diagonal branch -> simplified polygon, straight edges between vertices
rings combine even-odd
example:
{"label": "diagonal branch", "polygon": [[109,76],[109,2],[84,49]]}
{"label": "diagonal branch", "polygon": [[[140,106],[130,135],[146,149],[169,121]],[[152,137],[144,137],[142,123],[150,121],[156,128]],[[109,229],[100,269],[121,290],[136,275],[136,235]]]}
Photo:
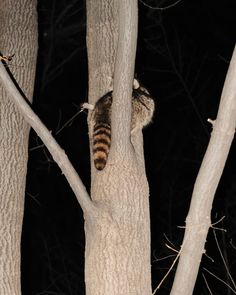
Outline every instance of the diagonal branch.
{"label": "diagonal branch", "polygon": [[182,244],[180,258],[175,277],[174,283],[170,295],[188,295],[192,294],[197,276],[202,255],[205,251],[204,248],[208,230],[211,225],[211,210],[215,192],[217,188],[230,148],[234,136],[236,124],[236,47],[235,47],[223,89],[218,114],[214,123],[210,141],[195,183],[189,212],[186,219],[186,223],[184,239]]}
{"label": "diagonal branch", "polygon": [[96,209],[89,196],[79,176],[69,160],[63,149],[61,148],[53,137],[50,132],[41,121],[38,116],[34,113],[29,104],[24,98],[19,91],[9,75],[3,64],[0,61],[0,80],[2,84],[9,96],[17,107],[27,122],[35,131],[48,149],[51,154],[53,158],[60,168],[68,181],[72,189],[75,194],[80,205],[84,213],[89,214],[93,214]]}

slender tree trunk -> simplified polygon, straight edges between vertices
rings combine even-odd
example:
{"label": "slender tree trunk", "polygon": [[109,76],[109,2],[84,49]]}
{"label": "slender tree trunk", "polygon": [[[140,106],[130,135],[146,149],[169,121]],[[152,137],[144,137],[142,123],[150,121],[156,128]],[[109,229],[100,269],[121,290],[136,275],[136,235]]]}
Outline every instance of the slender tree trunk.
{"label": "slender tree trunk", "polygon": [[[17,295],[21,294],[20,279],[20,246],[24,204],[25,187],[28,152],[28,143],[29,127],[14,105],[9,99],[8,95],[0,84],[0,293],[6,295]],[[16,82],[29,100],[32,100],[36,64],[37,48],[37,27],[36,0],[0,0],[0,50],[2,55],[8,55],[15,54],[13,60],[13,65],[8,67],[14,76]]]}
{"label": "slender tree trunk", "polygon": [[222,94],[218,113],[216,119],[213,124],[213,129],[210,141],[201,166],[194,188],[189,212],[186,221],[186,225],[184,239],[181,247],[180,258],[173,286],[171,291],[171,295],[188,295],[192,294],[196,280],[202,255],[206,251],[204,250],[208,230],[211,225],[211,210],[214,197],[230,148],[234,136],[236,125],[236,46],[235,48],[227,75]]}
{"label": "slender tree trunk", "polygon": [[[144,167],[142,135],[140,131],[130,140],[131,94],[135,56],[137,32],[137,1],[132,0],[110,1],[105,0],[101,1],[87,0],[87,40],[89,63],[89,102],[93,104],[101,96],[110,90],[111,80],[114,76],[114,93],[112,109],[112,143],[106,168],[101,172],[95,170],[92,162],[92,176],[91,197],[97,208],[95,216],[85,215],[86,244],[85,265],[86,295],[111,295],[151,294],[150,257],[150,232],[149,209],[149,191]],[[89,121],[90,135],[92,131]]]}

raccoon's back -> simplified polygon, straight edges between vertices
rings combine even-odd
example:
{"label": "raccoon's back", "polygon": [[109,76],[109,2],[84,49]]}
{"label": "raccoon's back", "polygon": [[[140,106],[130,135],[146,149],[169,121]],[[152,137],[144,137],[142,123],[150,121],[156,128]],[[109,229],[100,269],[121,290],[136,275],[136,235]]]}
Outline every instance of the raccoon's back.
{"label": "raccoon's back", "polygon": [[104,123],[100,122],[100,123],[95,124],[93,131],[93,154],[94,164],[97,170],[103,170],[107,162],[107,160],[110,148],[111,140],[111,127],[109,123]]}

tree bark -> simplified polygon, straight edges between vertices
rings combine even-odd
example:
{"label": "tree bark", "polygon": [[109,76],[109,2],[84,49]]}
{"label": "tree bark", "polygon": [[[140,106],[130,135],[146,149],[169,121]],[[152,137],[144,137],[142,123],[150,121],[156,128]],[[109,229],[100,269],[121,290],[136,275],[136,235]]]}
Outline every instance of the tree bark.
{"label": "tree bark", "polygon": [[[151,293],[150,254],[149,190],[145,172],[141,131],[134,135],[130,142],[131,93],[134,67],[137,33],[137,0],[105,1],[99,1],[87,0],[87,41],[89,64],[89,102],[94,104],[96,100],[110,90],[112,77],[114,80],[114,94],[112,108],[112,142],[107,164],[102,172],[96,171],[92,163],[92,173],[91,196],[93,201],[97,208],[97,214],[91,216],[85,215],[86,248],[85,261],[86,294],[119,295],[143,294],[147,295]],[[90,139],[92,132],[90,124]]]}
{"label": "tree bark", "polygon": [[181,247],[179,264],[177,269],[173,286],[171,291],[171,295],[188,295],[192,294],[196,280],[202,255],[205,251],[204,247],[209,227],[211,226],[211,210],[215,192],[222,174],[234,135],[236,126],[236,46],[235,48],[227,75],[222,94],[218,113],[216,119],[213,124],[213,129],[208,147],[201,166],[194,188],[189,212],[186,221],[186,225],[184,239]]}
{"label": "tree bark", "polygon": [[[98,3],[88,0],[87,4],[88,14],[88,47],[90,79],[90,103],[93,103],[111,87],[113,75],[115,71],[114,99],[112,121],[115,130],[112,135],[113,145],[107,166],[102,172],[97,172],[92,164],[92,184],[91,189],[92,203],[88,197],[82,186],[78,190],[75,183],[71,184],[84,211],[86,236],[85,270],[86,286],[87,295],[93,294],[114,295],[151,294],[150,253],[149,192],[145,172],[142,137],[141,130],[133,134],[130,142],[131,92],[135,56],[137,27],[137,1],[102,1]],[[7,134],[6,140],[10,140],[9,145],[11,149],[12,158],[21,164],[21,174],[16,170],[15,183],[23,175],[25,162],[15,158],[15,151],[23,151],[12,147],[12,141],[25,147],[25,140],[18,142],[19,135],[26,127],[26,135],[23,139],[27,138],[27,126],[22,122],[21,117],[13,106],[15,119],[22,127],[18,132],[18,138],[14,131],[11,120],[6,121],[12,134]],[[1,77],[5,87],[11,89],[11,95],[15,100],[17,105],[28,121],[37,128],[41,122],[30,112],[26,115],[27,108],[20,103],[19,95],[9,82],[8,78],[1,73]],[[9,253],[16,260],[19,256],[16,248],[19,241],[21,227],[7,220],[6,224],[13,230],[13,244],[16,255]],[[20,193],[25,189],[21,181],[21,191],[18,186],[18,215],[14,214],[16,207],[12,206],[13,212],[12,219],[16,219],[19,225],[22,220],[23,197]],[[41,128],[42,136],[54,153],[58,147],[51,140],[44,128]],[[65,171],[63,163],[67,158],[62,156],[63,152],[59,151],[57,155],[53,155],[57,160],[60,167]],[[11,285],[15,284],[16,290],[5,288],[4,294],[19,294],[19,288],[15,282],[19,282],[18,277]],[[120,113],[126,113],[124,121],[119,119]],[[74,181],[81,185],[79,178],[72,176]],[[123,57],[122,52],[126,55],[124,59],[120,58],[115,61],[115,56]],[[23,90],[29,96],[24,84],[20,84]],[[25,152],[22,156],[27,157],[26,149],[22,148]],[[15,202],[14,194],[10,203]],[[73,169],[68,169],[68,176],[70,171],[74,173]],[[128,128],[122,135],[123,128]],[[101,40],[101,36],[107,37]],[[119,38],[119,46],[116,45]],[[12,176],[12,170],[8,175]],[[83,197],[78,195],[83,193]]]}
{"label": "tree bark", "polygon": [[[0,289],[0,293],[6,295],[17,295],[21,294],[20,279],[20,247],[24,202],[26,174],[28,154],[28,143],[29,127],[15,106],[9,99],[8,94],[0,84],[0,187]],[[36,0],[2,0],[0,3],[0,50],[2,55],[8,55],[15,54],[13,60],[13,65],[9,65],[9,69],[12,73],[16,82],[25,94],[28,99],[32,101],[36,65],[37,49],[37,23]]]}

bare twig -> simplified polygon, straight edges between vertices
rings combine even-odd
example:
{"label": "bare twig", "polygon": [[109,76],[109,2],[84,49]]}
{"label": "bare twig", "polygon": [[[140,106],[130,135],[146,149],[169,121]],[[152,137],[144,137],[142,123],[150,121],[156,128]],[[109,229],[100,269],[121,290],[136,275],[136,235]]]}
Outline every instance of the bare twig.
{"label": "bare twig", "polygon": [[210,295],[214,295],[213,294],[210,288],[206,278],[204,274],[202,274],[204,280]]}
{"label": "bare twig", "polygon": [[214,277],[225,285],[235,294],[236,294],[236,290],[235,290],[223,280],[217,276],[207,269],[205,268],[203,268],[203,269]]}
{"label": "bare twig", "polygon": [[155,10],[159,10],[161,11],[166,10],[175,6],[180,2],[183,0],[178,0],[172,4],[169,5],[164,7],[154,7],[149,5],[145,2],[143,0],[139,0],[143,5],[151,9]]}
{"label": "bare twig", "polygon": [[224,257],[219,244],[216,234],[216,232],[214,229],[213,232],[216,243],[218,249],[222,260],[227,273],[227,275],[229,279],[229,280],[232,284],[234,288],[235,291],[236,289],[236,285],[234,280],[230,272],[229,267],[226,262],[225,257]]}
{"label": "bare twig", "polygon": [[158,289],[160,289],[161,286],[168,276],[177,262],[178,259],[181,253],[181,249],[178,254],[176,256],[167,272],[161,280],[157,287],[154,290],[152,294],[153,295],[155,295]]}

